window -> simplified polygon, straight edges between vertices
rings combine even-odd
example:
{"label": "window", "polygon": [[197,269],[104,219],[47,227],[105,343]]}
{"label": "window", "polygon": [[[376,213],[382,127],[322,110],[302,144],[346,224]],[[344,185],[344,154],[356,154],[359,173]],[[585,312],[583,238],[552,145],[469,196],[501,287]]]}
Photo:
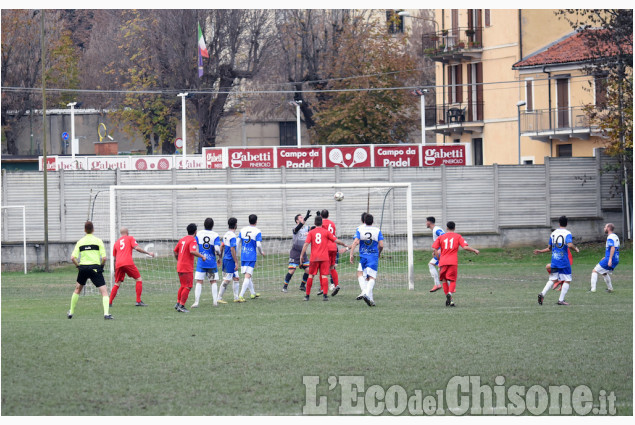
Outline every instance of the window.
{"label": "window", "polygon": [[532,111],[534,110],[533,101],[533,78],[530,78],[525,80],[525,91],[526,107],[526,111]]}
{"label": "window", "polygon": [[448,66],[448,83],[450,87],[448,94],[448,102],[451,104],[456,103],[460,103],[463,101],[462,96],[462,65],[456,65],[452,66]]}
{"label": "window", "polygon": [[388,32],[391,34],[404,33],[404,23],[402,17],[398,15],[399,10],[386,10],[386,19],[388,28]]}
{"label": "window", "polygon": [[562,145],[557,145],[557,156],[560,157],[572,157],[572,144],[560,144]]}
{"label": "window", "polygon": [[280,142],[280,146],[297,146],[297,127],[295,121],[289,121],[287,122],[279,122]]}
{"label": "window", "polygon": [[487,27],[491,26],[491,20],[490,9],[484,9],[484,23],[485,27]]}
{"label": "window", "polygon": [[474,165],[483,165],[483,155],[482,142],[482,138],[474,138],[476,139],[472,139],[473,156],[474,162],[473,160]]}
{"label": "window", "polygon": [[460,139],[453,139],[453,143],[458,144],[460,143]]}
{"label": "window", "polygon": [[594,84],[595,101],[595,105],[599,108],[605,108],[607,104],[607,75],[595,75]]}

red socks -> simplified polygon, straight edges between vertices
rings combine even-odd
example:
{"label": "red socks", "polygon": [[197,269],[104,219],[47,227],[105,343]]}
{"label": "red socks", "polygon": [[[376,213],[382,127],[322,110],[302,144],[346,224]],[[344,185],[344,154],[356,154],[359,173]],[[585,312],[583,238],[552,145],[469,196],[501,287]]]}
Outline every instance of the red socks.
{"label": "red socks", "polygon": [[443,289],[445,294],[447,295],[450,291],[449,286],[447,282],[448,281],[444,281],[442,285],[443,285]]}
{"label": "red socks", "polygon": [[141,302],[142,285],[142,281],[140,280],[138,281],[136,281],[136,302]]}
{"label": "red socks", "polygon": [[313,277],[309,277],[306,282],[306,295],[310,295],[312,285],[313,281]]}
{"label": "red socks", "polygon": [[456,291],[456,282],[454,281],[452,281],[449,288],[450,292],[454,294]]}
{"label": "red socks", "polygon": [[337,286],[339,285],[339,281],[338,274],[335,268],[331,270],[331,274],[333,281],[334,285]]}
{"label": "red socks", "polygon": [[111,290],[110,298],[109,303],[110,304],[112,304],[113,301],[116,296],[117,293],[119,288],[119,285],[114,284]]}
{"label": "red socks", "polygon": [[180,298],[179,296],[180,301],[179,303],[184,306],[189,296],[189,293],[191,288],[187,287],[181,287],[180,294]]}
{"label": "red socks", "polygon": [[321,277],[321,288],[324,294],[324,295],[328,294],[328,281],[327,277]]}

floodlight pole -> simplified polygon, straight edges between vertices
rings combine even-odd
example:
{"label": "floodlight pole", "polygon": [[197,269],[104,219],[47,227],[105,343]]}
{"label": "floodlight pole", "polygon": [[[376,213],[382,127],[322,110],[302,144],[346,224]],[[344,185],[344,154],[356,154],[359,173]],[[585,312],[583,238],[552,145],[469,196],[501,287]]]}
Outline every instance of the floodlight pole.
{"label": "floodlight pole", "polygon": [[290,101],[289,104],[296,107],[296,128],[297,148],[301,147],[301,131],[300,110],[300,105],[301,107],[302,100],[299,100],[295,101]]}
{"label": "floodlight pole", "polygon": [[75,105],[76,106],[77,102],[73,102],[66,105],[71,108],[71,145],[72,159],[74,162],[76,153],[75,150],[75,128],[74,109]]}
{"label": "floodlight pole", "polygon": [[187,141],[186,134],[186,109],[185,100],[189,93],[180,93],[176,96],[181,97],[182,101],[182,133],[183,147],[182,154],[184,163],[183,166],[185,166],[186,152]]}

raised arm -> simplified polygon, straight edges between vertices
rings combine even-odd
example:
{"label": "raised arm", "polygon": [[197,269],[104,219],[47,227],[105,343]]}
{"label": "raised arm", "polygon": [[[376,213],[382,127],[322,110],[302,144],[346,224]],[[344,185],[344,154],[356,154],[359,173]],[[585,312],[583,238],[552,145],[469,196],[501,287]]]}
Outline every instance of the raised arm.
{"label": "raised arm", "polygon": [[139,252],[147,255],[151,257],[155,257],[156,254],[154,253],[149,252],[143,249],[138,245],[134,247],[135,250]]}

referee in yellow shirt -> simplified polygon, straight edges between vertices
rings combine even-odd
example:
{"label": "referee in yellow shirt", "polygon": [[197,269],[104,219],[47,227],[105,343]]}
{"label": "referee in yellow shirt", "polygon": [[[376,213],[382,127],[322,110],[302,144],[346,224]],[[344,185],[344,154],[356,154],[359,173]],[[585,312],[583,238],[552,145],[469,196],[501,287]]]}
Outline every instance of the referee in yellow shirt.
{"label": "referee in yellow shirt", "polygon": [[109,320],[113,319],[113,316],[109,314],[109,298],[105,281],[103,275],[103,267],[106,261],[106,253],[103,241],[92,234],[94,230],[92,221],[85,221],[85,231],[86,235],[77,242],[71,256],[71,260],[79,270],[77,277],[77,283],[71,299],[71,306],[66,316],[70,319],[73,317],[74,311],[78,301],[80,293],[89,278],[99,290],[102,297],[104,312],[104,319]]}

